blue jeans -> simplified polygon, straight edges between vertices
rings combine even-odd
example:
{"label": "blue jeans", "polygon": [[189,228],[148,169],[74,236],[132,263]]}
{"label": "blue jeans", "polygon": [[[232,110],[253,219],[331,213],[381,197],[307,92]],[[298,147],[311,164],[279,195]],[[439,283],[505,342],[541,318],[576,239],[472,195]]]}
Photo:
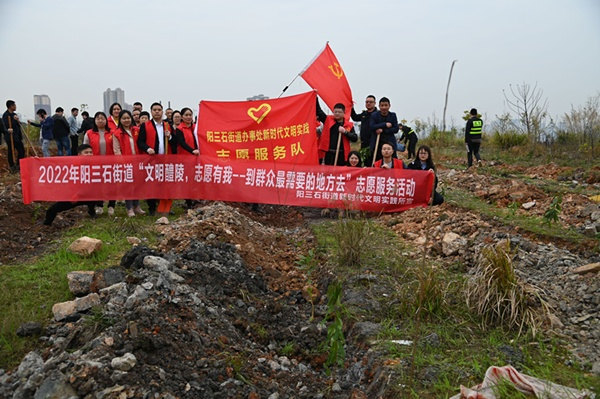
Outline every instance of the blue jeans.
{"label": "blue jeans", "polygon": [[49,152],[49,147],[51,140],[49,139],[42,139],[42,148],[43,156],[45,157],[49,157],[51,156]]}
{"label": "blue jeans", "polygon": [[61,156],[65,155],[66,156],[70,155],[70,138],[67,136],[64,137],[59,139],[55,139],[55,140],[57,144],[58,151],[58,155]]}

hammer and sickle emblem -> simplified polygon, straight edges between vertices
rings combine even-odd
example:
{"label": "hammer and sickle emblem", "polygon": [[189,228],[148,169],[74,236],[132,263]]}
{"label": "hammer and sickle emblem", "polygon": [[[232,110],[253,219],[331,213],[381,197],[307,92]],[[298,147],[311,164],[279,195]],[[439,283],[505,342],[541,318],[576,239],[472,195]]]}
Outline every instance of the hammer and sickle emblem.
{"label": "hammer and sickle emblem", "polygon": [[261,122],[271,110],[271,106],[267,103],[263,103],[257,108],[252,108],[254,107],[249,108],[247,112],[250,117],[258,124],[262,123]]}
{"label": "hammer and sickle emblem", "polygon": [[338,63],[334,63],[334,67],[333,65],[329,65],[328,67],[334,75],[335,76],[339,79],[344,75],[343,71]]}

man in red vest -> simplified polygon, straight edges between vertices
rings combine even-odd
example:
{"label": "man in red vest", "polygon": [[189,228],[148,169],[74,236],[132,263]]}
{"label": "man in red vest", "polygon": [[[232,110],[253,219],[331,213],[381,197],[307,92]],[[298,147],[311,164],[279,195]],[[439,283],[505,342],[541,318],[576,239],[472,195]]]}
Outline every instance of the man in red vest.
{"label": "man in red vest", "polygon": [[[337,166],[346,166],[346,158],[350,152],[350,142],[356,142],[358,137],[354,130],[353,123],[345,120],[345,106],[339,102],[334,106],[333,115],[326,115],[322,110],[317,99],[317,104],[316,108],[317,114],[317,119],[324,124],[318,143],[319,158],[322,164],[329,165],[334,165],[337,155]],[[340,144],[338,149],[338,140],[341,140]]]}
{"label": "man in red vest", "polygon": [[[163,106],[156,102],[151,105],[151,111],[152,119],[140,125],[140,130],[137,142],[140,153],[144,152],[150,155],[161,154],[176,153],[175,142],[176,144],[175,135],[171,134],[170,125],[165,121],[163,121]],[[147,201],[150,215],[154,215],[158,204],[158,200],[152,199]]]}

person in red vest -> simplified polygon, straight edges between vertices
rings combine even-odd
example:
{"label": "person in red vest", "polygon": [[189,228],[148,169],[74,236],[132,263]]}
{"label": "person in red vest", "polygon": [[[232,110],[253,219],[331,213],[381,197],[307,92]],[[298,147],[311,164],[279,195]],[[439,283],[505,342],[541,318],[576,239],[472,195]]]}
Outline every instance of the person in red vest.
{"label": "person in red vest", "polygon": [[119,116],[122,109],[121,105],[118,103],[114,103],[110,106],[109,111],[109,115],[107,121],[107,125],[109,129],[109,130],[114,131],[117,129],[119,122]]}
{"label": "person in red vest", "polygon": [[[195,125],[193,122],[193,113],[191,109],[186,107],[181,110],[181,123],[176,126],[175,134],[177,141],[177,148],[183,150],[178,152],[195,156],[199,155],[198,141],[195,134]],[[195,205],[195,201],[186,198],[186,206],[189,210]],[[174,123],[176,113],[174,113]]]}
{"label": "person in red vest", "polygon": [[[146,153],[150,155],[161,154],[176,153],[176,142],[175,135],[171,133],[170,126],[167,121],[163,121],[163,108],[160,103],[156,102],[151,105],[151,113],[152,119],[140,125],[140,130],[137,142],[140,153]],[[158,204],[158,200],[152,199],[147,200],[150,215],[154,215],[157,209]],[[171,200],[163,200],[161,207],[161,214],[166,207],[166,212],[169,212]]]}
{"label": "person in red vest", "polygon": [[[94,114],[94,127],[86,132],[83,140],[83,144],[87,144],[92,147],[93,155],[114,155],[113,146],[113,133],[107,128],[107,118],[105,112],[99,111]],[[114,208],[116,204],[115,200],[108,201],[108,216],[114,216]],[[98,215],[103,213],[103,204],[100,200],[97,205],[96,211]]]}
{"label": "person in red vest", "polygon": [[[317,99],[316,110],[318,120],[323,123],[323,128],[318,140],[318,147],[320,163],[327,165],[334,165],[337,152],[337,162],[336,166],[345,166],[347,156],[350,152],[350,142],[356,142],[358,137],[354,130],[353,123],[345,120],[345,106],[339,102],[334,106],[333,115],[326,115],[322,110]],[[341,142],[338,151],[338,140],[341,136]]]}
{"label": "person in red vest", "polygon": [[381,152],[382,158],[374,163],[375,168],[400,169],[404,169],[404,166],[402,160],[393,157],[395,150],[394,145],[388,142],[384,142],[381,147]]}
{"label": "person in red vest", "polygon": [[[114,133],[113,145],[114,155],[135,155],[139,153],[137,146],[137,139],[139,135],[139,128],[134,123],[132,113],[127,110],[122,110],[118,117],[119,123],[117,129]],[[137,214],[144,214],[145,212],[141,208],[139,204],[139,200],[125,200],[125,203],[128,217],[133,217]]]}

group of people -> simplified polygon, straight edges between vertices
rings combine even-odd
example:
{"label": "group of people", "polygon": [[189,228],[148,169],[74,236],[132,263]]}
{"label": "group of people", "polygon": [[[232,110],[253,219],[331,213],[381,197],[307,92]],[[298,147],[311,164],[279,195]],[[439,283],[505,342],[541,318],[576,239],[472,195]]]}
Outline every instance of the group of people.
{"label": "group of people", "polygon": [[[386,97],[382,97],[379,102],[379,110],[377,110],[375,96],[368,95],[365,102],[366,108],[359,115],[352,107],[351,114],[351,120],[360,121],[360,141],[361,151],[350,151],[350,142],[357,142],[359,137],[355,132],[353,123],[345,118],[346,107],[340,103],[334,106],[333,115],[326,115],[322,110],[318,101],[316,107],[317,119],[322,125],[319,137],[318,144],[320,163],[327,165],[359,167],[371,166],[376,168],[421,170],[436,173],[431,150],[428,146],[424,145],[415,150],[418,139],[416,132],[410,127],[398,122],[396,114],[390,111],[390,100]],[[398,158],[399,143],[403,142],[408,145],[408,159],[415,158],[407,164]],[[436,191],[438,180],[436,175],[430,205],[440,205],[444,200],[442,195]],[[366,154],[364,162],[361,156],[361,152]],[[397,137],[400,131],[401,135]]]}
{"label": "group of people", "polygon": [[[194,114],[190,108],[184,108],[179,111],[167,108],[163,114],[163,106],[157,102],[152,104],[149,111],[144,111],[141,102],[134,102],[132,112],[122,108],[121,104],[115,103],[110,106],[108,115],[101,111],[96,112],[92,118],[87,111],[82,112],[83,121],[79,127],[77,122],[78,108],[72,108],[70,117],[65,118],[63,108],[58,107],[52,117],[42,109],[38,110],[39,122],[27,121],[32,125],[39,127],[43,156],[50,157],[50,141],[56,141],[57,155],[105,155],[168,154],[181,153],[193,155],[199,155],[198,137],[196,136]],[[379,101],[379,110],[374,95],[368,95],[365,101],[365,109],[359,115],[353,107],[350,114],[351,121],[360,122],[360,136],[355,133],[353,123],[345,117],[346,109],[340,102],[334,106],[332,115],[325,115],[317,100],[316,112],[318,121],[322,124],[318,132],[319,162],[325,165],[360,167],[368,166],[395,169],[410,169],[436,172],[431,150],[428,146],[422,145],[416,150],[418,139],[416,132],[410,127],[398,122],[396,114],[390,111],[390,100],[383,96]],[[18,170],[19,160],[25,156],[23,139],[29,140],[22,132],[14,101],[8,99],[0,127],[8,147],[8,162],[11,170]],[[465,131],[469,168],[473,163],[473,155],[480,164],[479,148],[481,143],[482,122],[476,109],[472,109]],[[58,212],[81,205],[88,205],[88,213],[93,216],[103,213],[103,202],[87,202],[67,203],[59,202],[48,208],[44,224],[51,224]],[[149,214],[170,212],[172,200],[147,200]],[[126,200],[125,204],[129,218],[144,213],[138,200]],[[438,180],[436,175],[430,205],[440,205],[444,199],[436,190]],[[113,216],[116,200],[108,201],[107,213]],[[349,144],[360,139],[360,151],[352,151]],[[406,148],[408,163],[398,158],[398,151],[403,152]],[[193,201],[185,200],[188,207],[193,205]]]}

